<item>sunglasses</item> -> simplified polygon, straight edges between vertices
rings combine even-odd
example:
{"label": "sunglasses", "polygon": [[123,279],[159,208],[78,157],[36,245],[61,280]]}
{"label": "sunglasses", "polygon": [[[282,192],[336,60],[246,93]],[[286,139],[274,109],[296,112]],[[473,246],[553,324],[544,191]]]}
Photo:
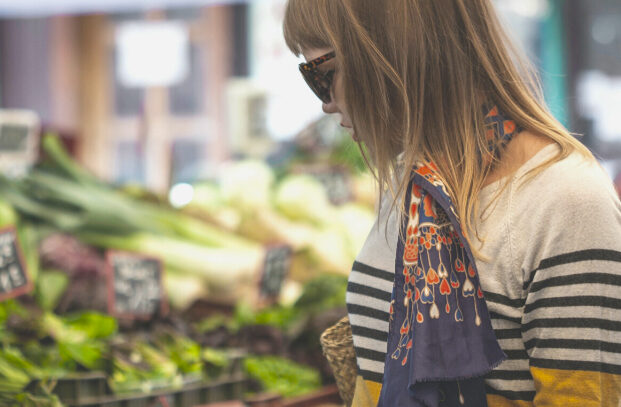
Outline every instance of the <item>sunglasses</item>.
{"label": "sunglasses", "polygon": [[333,81],[335,70],[333,69],[326,72],[323,72],[318,69],[319,65],[335,57],[335,52],[333,51],[308,62],[299,64],[299,68],[306,82],[314,93],[317,95],[322,102],[328,104],[331,100],[330,89]]}

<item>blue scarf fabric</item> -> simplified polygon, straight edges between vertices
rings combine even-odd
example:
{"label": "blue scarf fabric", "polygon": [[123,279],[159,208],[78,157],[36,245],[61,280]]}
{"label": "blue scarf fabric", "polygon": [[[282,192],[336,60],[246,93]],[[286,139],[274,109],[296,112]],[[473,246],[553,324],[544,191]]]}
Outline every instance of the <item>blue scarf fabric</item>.
{"label": "blue scarf fabric", "polygon": [[[500,364],[506,357],[495,337],[481,287],[474,257],[462,232],[457,214],[447,190],[437,175],[437,168],[431,163],[420,163],[413,169],[406,196],[406,215],[401,227],[401,237],[398,242],[395,266],[395,277],[391,302],[387,354],[385,362],[384,377],[378,407],[487,407],[485,386],[483,376]],[[507,143],[518,130],[513,122],[505,119],[495,107],[490,109],[486,119],[490,149],[494,154]]]}

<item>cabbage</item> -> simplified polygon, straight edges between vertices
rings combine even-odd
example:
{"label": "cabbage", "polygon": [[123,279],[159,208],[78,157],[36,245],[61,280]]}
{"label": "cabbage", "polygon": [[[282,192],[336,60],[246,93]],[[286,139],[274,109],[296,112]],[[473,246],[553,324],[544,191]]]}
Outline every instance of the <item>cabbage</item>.
{"label": "cabbage", "polygon": [[220,187],[223,199],[238,208],[243,209],[252,209],[270,206],[272,186],[274,182],[274,175],[272,170],[265,162],[254,160],[244,161],[229,163],[224,166],[220,176]]}
{"label": "cabbage", "polygon": [[319,181],[308,175],[292,175],[285,178],[279,185],[276,191],[275,198],[275,205],[278,211],[293,220],[299,220],[311,223],[317,225],[329,225],[334,219],[334,207],[329,201],[325,188]]}

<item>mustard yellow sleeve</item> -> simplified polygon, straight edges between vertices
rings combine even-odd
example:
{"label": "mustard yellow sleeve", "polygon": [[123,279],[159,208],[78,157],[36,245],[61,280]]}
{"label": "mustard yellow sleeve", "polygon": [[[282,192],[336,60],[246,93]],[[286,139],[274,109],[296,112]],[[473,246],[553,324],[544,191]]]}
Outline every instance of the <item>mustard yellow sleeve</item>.
{"label": "mustard yellow sleeve", "polygon": [[352,407],[376,407],[378,403],[382,385],[378,383],[372,381],[364,380],[361,376],[357,376],[354,395],[352,403]]}
{"label": "mustard yellow sleeve", "polygon": [[536,386],[535,406],[589,407],[621,407],[621,375],[596,372],[550,369],[532,367],[531,372]]}

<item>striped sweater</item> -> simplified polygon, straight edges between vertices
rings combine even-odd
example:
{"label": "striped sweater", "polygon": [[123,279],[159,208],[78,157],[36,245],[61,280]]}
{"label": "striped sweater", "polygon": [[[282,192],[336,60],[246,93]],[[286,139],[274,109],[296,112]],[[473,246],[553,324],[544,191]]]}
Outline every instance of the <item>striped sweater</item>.
{"label": "striped sweater", "polygon": [[[508,359],[486,377],[489,407],[517,406],[621,407],[621,205],[609,179],[598,165],[575,154],[549,167],[529,182],[522,184],[520,177],[555,154],[558,147],[551,145],[543,149],[519,169],[504,190],[499,188],[506,180],[499,181],[484,188],[479,195],[480,213],[475,227],[484,242],[480,248],[485,260],[477,260],[477,268],[496,336]],[[389,306],[393,284],[398,225],[397,214],[386,204],[355,262],[349,279],[347,303],[359,371],[354,406],[376,406],[381,388],[388,330]]]}

